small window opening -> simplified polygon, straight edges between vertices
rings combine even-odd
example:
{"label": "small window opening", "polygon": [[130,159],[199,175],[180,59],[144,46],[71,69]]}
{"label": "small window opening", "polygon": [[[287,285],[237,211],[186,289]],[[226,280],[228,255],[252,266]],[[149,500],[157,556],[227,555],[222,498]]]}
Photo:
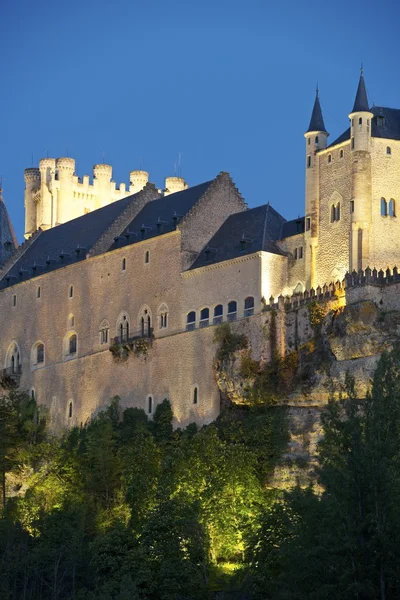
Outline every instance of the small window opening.
{"label": "small window opening", "polygon": [[13,306],[15,307],[17,304],[17,296],[15,295],[13,295]]}
{"label": "small window opening", "polygon": [[391,147],[387,146],[386,149],[386,153],[387,155],[391,155]]}
{"label": "small window opening", "polygon": [[354,150],[355,145],[354,138],[355,137],[351,138],[351,149]]}
{"label": "small window opening", "polygon": [[319,142],[319,138],[317,135],[315,138],[315,143],[318,144]]}
{"label": "small window opening", "polygon": [[146,251],[145,256],[145,263],[148,264],[150,259],[150,252],[148,251]]}
{"label": "small window opening", "polygon": [[69,288],[69,298],[72,298],[74,293],[74,289],[72,285]]}
{"label": "small window opening", "polygon": [[193,404],[196,405],[198,404],[198,388],[196,387],[194,387],[193,392]]}
{"label": "small window opening", "polygon": [[102,328],[100,332],[101,344],[106,344],[108,343],[109,335],[109,329],[107,328]]}
{"label": "small window opening", "polygon": [[297,260],[298,256],[298,250],[296,247],[294,250],[294,259]]}
{"label": "small window opening", "polygon": [[193,330],[195,329],[196,321],[196,315],[195,311],[192,311],[187,314],[187,323],[186,328],[189,332],[189,330]]}
{"label": "small window opening", "polygon": [[354,119],[351,119],[351,124],[354,128]]}
{"label": "small window opening", "polygon": [[340,158],[343,158],[344,154],[344,152],[342,148],[340,151]]}
{"label": "small window opening", "polygon": [[40,285],[37,289],[37,298],[39,299],[41,296],[41,290]]}
{"label": "small window opening", "polygon": [[359,125],[362,125],[362,117],[359,117],[359,122],[358,120]]}
{"label": "small window opening", "polygon": [[153,400],[152,396],[148,396],[148,402],[147,411],[149,415],[152,414],[153,410]]}
{"label": "small window opening", "polygon": [[309,139],[308,137],[308,145],[310,145],[311,141],[310,137]]}
{"label": "small window opening", "polygon": [[389,202],[388,211],[389,216],[395,217],[395,200],[391,198]]}
{"label": "small window opening", "polygon": [[335,220],[338,221],[340,220],[340,203],[337,203],[335,211]]}
{"label": "small window opening", "polygon": [[308,217],[306,219],[306,230],[309,231],[311,227],[311,219],[312,218]]}
{"label": "small window opening", "polygon": [[311,166],[311,158],[310,154],[307,158],[307,168],[310,168]]}
{"label": "small window opening", "polygon": [[303,247],[299,247],[298,252],[299,259],[303,259]]}
{"label": "small window opening", "polygon": [[73,408],[72,402],[69,402],[68,417],[71,418],[72,418],[72,414]]}
{"label": "small window opening", "polygon": [[355,205],[355,204],[354,200],[351,200],[350,203],[350,213],[354,213]]}
{"label": "small window opening", "polygon": [[332,161],[332,156],[330,153],[328,156],[328,163],[330,164]]}
{"label": "small window opening", "polygon": [[387,202],[385,198],[382,197],[381,200],[381,216],[387,216],[388,212]]}
{"label": "small window opening", "polygon": [[122,261],[122,271],[126,271],[126,258],[123,258]]}
{"label": "small window opening", "polygon": [[77,351],[77,338],[76,334],[73,334],[69,339],[69,354],[75,354]]}
{"label": "small window opening", "polygon": [[36,360],[37,364],[40,364],[44,362],[44,345],[42,344],[38,344],[36,351]]}

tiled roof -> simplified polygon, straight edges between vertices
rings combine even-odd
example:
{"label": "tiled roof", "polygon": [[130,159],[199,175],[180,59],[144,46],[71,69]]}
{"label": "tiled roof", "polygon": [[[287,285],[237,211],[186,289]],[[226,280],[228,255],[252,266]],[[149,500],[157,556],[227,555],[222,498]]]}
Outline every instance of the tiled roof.
{"label": "tiled roof", "polygon": [[369,111],[369,105],[367,95],[364,78],[362,71],[361,73],[357,90],[354,104],[352,112],[365,112]]}
{"label": "tiled roof", "polygon": [[[400,140],[400,110],[390,108],[373,106],[370,110],[374,115],[371,125],[372,126],[371,135],[376,138],[383,138],[395,140]],[[350,139],[350,128],[349,128],[331,143],[329,147],[331,147],[346,141]]]}
{"label": "tiled roof", "polygon": [[287,221],[283,224],[282,233],[282,239],[290,237],[296,235],[300,233],[304,233],[305,229],[305,217],[300,217],[291,221]]}
{"label": "tiled roof", "polygon": [[275,242],[280,239],[285,219],[268,204],[229,216],[199,255],[191,267],[193,269],[247,255],[259,251],[264,251],[276,254],[283,254]]}
{"label": "tiled roof", "polygon": [[313,109],[310,121],[309,126],[306,133],[315,131],[322,132],[327,132],[325,126],[319,99],[318,91],[317,91]]}
{"label": "tiled roof", "polygon": [[143,239],[149,239],[159,235],[167,233],[176,229],[176,226],[180,219],[187,214],[190,210],[204,194],[211,184],[212,180],[187,189],[147,203],[139,213],[124,230],[120,236],[110,248],[110,250],[134,243]]}

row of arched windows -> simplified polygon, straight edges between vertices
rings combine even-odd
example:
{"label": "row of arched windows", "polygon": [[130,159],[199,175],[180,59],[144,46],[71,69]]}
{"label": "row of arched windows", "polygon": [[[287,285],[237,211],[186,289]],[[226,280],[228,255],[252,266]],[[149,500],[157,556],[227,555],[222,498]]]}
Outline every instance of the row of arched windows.
{"label": "row of arched windows", "polygon": [[[218,304],[213,308],[211,316],[209,307],[201,308],[199,315],[198,326],[201,328],[222,323],[224,318],[224,307],[222,304]],[[233,300],[227,304],[226,318],[227,322],[234,321],[238,318],[238,313],[237,302]],[[245,298],[243,316],[248,317],[254,315],[254,297],[249,297]],[[196,329],[197,317],[196,311],[191,311],[187,313],[186,328],[188,330]]]}

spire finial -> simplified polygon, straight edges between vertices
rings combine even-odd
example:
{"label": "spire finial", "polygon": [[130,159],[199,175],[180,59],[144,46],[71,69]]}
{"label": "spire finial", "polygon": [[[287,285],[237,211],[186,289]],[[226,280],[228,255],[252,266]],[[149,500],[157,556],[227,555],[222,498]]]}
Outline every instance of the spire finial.
{"label": "spire finial", "polygon": [[364,73],[363,62],[361,62],[360,73],[362,77]]}
{"label": "spire finial", "polygon": [[319,88],[318,81],[317,79],[316,88],[316,96],[320,95],[319,94]]}

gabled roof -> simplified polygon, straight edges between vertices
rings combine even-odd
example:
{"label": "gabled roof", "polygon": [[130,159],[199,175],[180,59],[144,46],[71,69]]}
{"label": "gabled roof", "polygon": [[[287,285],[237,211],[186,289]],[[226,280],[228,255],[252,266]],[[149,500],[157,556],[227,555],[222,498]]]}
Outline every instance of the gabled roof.
{"label": "gabled roof", "polygon": [[264,251],[281,255],[285,254],[277,247],[276,241],[280,239],[282,229],[285,219],[268,204],[231,215],[226,220],[199,255],[190,268],[194,269],[251,254],[258,251]]}
{"label": "gabled roof", "polygon": [[0,267],[5,263],[17,246],[17,242],[13,228],[6,207],[2,198],[2,191],[0,187]]}
{"label": "gabled roof", "polygon": [[318,89],[317,88],[316,95],[314,105],[310,121],[309,126],[306,133],[313,132],[325,132],[327,133],[324,122],[321,107],[320,105]]}
{"label": "gabled roof", "polygon": [[[391,139],[400,141],[400,109],[395,109],[383,107],[377,107],[375,106],[368,110],[374,114],[371,124],[371,136],[377,138]],[[331,143],[329,147],[337,145],[350,139],[350,128],[348,128],[335,140]],[[382,119],[378,119],[378,117],[383,117]]]}
{"label": "gabled roof", "polygon": [[144,239],[149,239],[175,230],[180,219],[185,216],[204,194],[214,180],[209,181],[158,199],[146,204],[138,214],[129,224],[110,248],[111,250],[140,241]]}
{"label": "gabled roof", "polygon": [[362,70],[360,76],[360,77],[352,113],[359,112],[369,112],[369,105],[367,95],[364,78]]}

